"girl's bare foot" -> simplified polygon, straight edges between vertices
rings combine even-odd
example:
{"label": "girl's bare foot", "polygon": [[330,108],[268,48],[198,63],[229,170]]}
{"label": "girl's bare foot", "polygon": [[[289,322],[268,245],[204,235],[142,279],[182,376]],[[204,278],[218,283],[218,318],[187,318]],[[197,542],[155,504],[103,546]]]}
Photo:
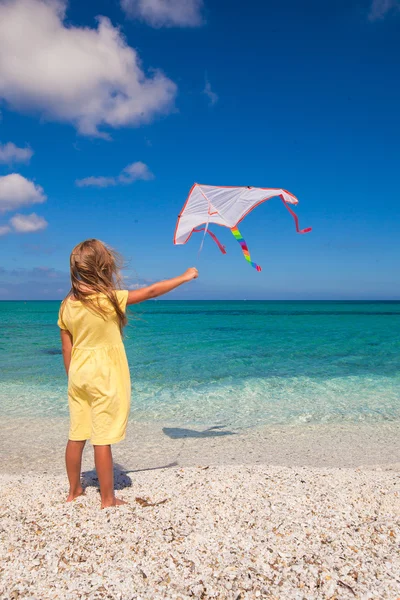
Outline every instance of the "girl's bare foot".
{"label": "girl's bare foot", "polygon": [[128,504],[127,502],[118,498],[114,497],[109,501],[102,501],[101,506],[102,509],[110,507],[123,505]]}
{"label": "girl's bare foot", "polygon": [[67,498],[66,502],[71,502],[78,497],[85,494],[85,492],[84,490],[81,486],[75,490],[70,490],[69,494]]}

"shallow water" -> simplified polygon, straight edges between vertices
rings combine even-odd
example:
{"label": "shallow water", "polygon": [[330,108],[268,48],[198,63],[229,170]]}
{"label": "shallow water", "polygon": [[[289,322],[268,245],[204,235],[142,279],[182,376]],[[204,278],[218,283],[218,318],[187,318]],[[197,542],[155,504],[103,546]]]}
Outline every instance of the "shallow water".
{"label": "shallow water", "polygon": [[[257,426],[310,423],[369,422],[397,421],[400,417],[400,302],[191,302],[157,301],[136,307],[127,330],[125,342],[132,375],[132,420],[176,426],[219,426],[241,429]],[[56,323],[59,302],[0,302],[0,414],[3,419],[60,417],[67,416],[66,385]]]}

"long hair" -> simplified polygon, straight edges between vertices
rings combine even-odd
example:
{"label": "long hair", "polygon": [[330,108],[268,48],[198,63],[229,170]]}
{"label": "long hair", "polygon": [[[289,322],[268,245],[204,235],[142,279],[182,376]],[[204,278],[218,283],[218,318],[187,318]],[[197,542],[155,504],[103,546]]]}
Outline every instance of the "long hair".
{"label": "long hair", "polygon": [[[91,310],[106,319],[113,307],[117,316],[121,332],[127,321],[126,316],[119,304],[115,290],[121,288],[121,276],[120,271],[123,266],[123,259],[120,254],[99,240],[95,239],[90,239],[82,242],[73,249],[70,256],[70,267],[71,289],[63,303],[70,297],[80,301]],[[104,294],[109,301],[110,306],[100,300],[98,294]]]}

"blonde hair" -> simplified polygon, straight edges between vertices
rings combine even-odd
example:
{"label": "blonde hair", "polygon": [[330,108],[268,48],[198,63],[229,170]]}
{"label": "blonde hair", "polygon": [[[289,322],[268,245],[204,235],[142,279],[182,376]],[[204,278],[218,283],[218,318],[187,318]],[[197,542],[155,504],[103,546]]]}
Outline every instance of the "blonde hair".
{"label": "blonde hair", "polygon": [[99,240],[95,239],[89,239],[78,244],[72,251],[70,257],[71,290],[63,302],[62,309],[66,300],[71,297],[80,301],[90,309],[105,319],[110,313],[110,308],[104,303],[100,303],[98,294],[104,294],[108,299],[117,316],[121,332],[127,321],[126,315],[119,305],[115,289],[121,289],[121,282],[122,278],[120,272],[123,266],[123,259],[120,254]]}

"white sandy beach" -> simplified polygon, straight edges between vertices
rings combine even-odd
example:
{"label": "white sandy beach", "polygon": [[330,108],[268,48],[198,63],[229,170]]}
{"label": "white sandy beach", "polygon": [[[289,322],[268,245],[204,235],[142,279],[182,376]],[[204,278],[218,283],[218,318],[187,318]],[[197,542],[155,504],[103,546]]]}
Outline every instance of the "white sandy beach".
{"label": "white sandy beach", "polygon": [[[130,503],[125,507],[101,511],[90,447],[83,466],[86,495],[68,506],[65,502],[67,484],[62,462],[65,423],[54,421],[50,430],[37,436],[37,444],[11,448],[17,429],[9,426],[3,439],[2,455],[11,457],[8,464],[3,462],[1,480],[1,546],[0,597],[6,599],[127,599],[190,598],[347,599],[395,599],[400,597],[400,453],[394,424],[381,428],[342,426],[340,436],[328,427],[262,430],[234,435],[216,435],[221,429],[197,431],[168,428],[163,432],[135,423],[130,429],[129,438],[115,449],[118,494]],[[135,498],[147,499],[156,506],[142,506]],[[21,421],[18,429],[21,440],[24,429]]]}
{"label": "white sandy beach", "polygon": [[[118,476],[119,493],[130,504],[118,509],[99,510],[99,498],[94,475],[86,475],[87,495],[68,505],[64,503],[66,488],[65,477],[3,475],[1,508],[2,544],[1,598],[59,599],[220,598],[318,599],[323,598],[394,599],[400,597],[400,476],[399,472],[378,470],[293,468],[254,466],[173,468]],[[156,506],[142,506],[135,498],[147,499]]]}

